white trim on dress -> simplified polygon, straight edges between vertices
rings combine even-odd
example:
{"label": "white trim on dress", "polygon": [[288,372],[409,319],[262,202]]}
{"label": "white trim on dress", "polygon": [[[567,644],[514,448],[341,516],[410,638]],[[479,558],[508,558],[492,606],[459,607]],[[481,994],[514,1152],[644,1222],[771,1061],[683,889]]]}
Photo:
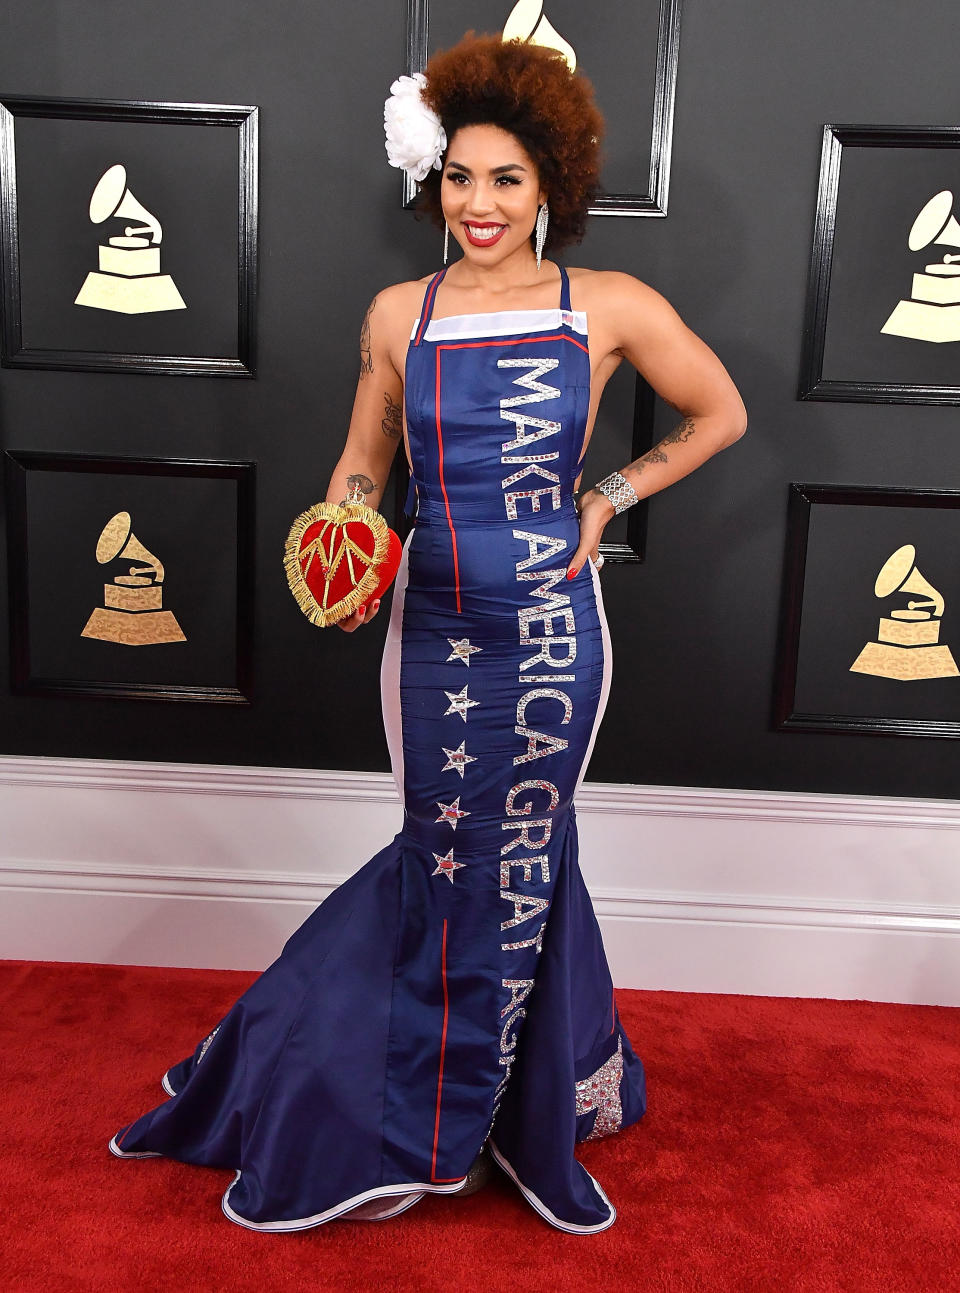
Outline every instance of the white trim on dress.
{"label": "white trim on dress", "polygon": [[108,1143],[108,1147],[111,1153],[120,1158],[139,1158],[155,1156],[164,1156],[156,1151],[122,1151],[117,1143],[115,1134]]}
{"label": "white trim on dress", "polygon": [[[512,335],[529,332],[549,331],[567,325],[582,336],[587,336],[587,314],[582,311],[564,311],[559,308],[536,310],[519,310],[446,316],[438,319],[432,318],[423,335],[424,341],[449,341]],[[419,317],[411,332],[411,340],[415,339],[420,322]]]}
{"label": "white trim on dress", "polygon": [[392,770],[401,802],[404,803],[404,758],[403,751],[400,684],[403,610],[408,577],[409,549],[416,528],[410,531],[404,544],[400,563],[395,580],[389,625],[382,654],[380,677],[383,722]]}
{"label": "white trim on dress", "polygon": [[592,731],[574,790],[575,796],[584,778],[593,750],[598,732],[607,704],[611,685],[613,664],[612,655],[612,643],[605,614],[599,573],[592,559],[588,554],[587,563],[591,573],[601,634],[603,653],[603,669],[600,695]]}
{"label": "white trim on dress", "polygon": [[[325,1211],[306,1218],[283,1221],[254,1222],[242,1217],[231,1208],[228,1200],[229,1194],[243,1173],[238,1169],[234,1180],[223,1195],[221,1207],[224,1213],[229,1219],[246,1228],[262,1231],[280,1232],[307,1229],[341,1217],[352,1209],[371,1200],[399,1195],[404,1196],[396,1210],[376,1218],[385,1220],[387,1215],[395,1215],[416,1203],[426,1193],[455,1193],[465,1186],[467,1178],[452,1185],[437,1185],[417,1183],[402,1183],[392,1186],[380,1186],[365,1191]],[[412,1198],[407,1197],[412,1193],[416,1195]]]}
{"label": "white trim on dress", "polygon": [[[243,1173],[240,1168],[221,1199],[222,1212],[231,1220],[242,1227],[260,1231],[289,1232],[311,1228],[334,1219],[350,1220],[349,1211],[373,1200],[401,1195],[397,1208],[386,1209],[378,1215],[354,1218],[358,1220],[384,1220],[397,1215],[417,1203],[427,1193],[450,1194],[457,1193],[465,1187],[468,1177],[451,1185],[438,1185],[422,1183],[402,1183],[392,1186],[375,1187],[360,1193],[323,1212],[304,1218],[279,1221],[254,1222],[240,1216],[229,1204],[229,1194]],[[616,1219],[616,1211],[597,1181],[587,1173],[599,1196],[609,1209],[609,1217],[595,1226],[564,1222],[531,1190],[521,1182],[515,1171],[490,1138],[488,1144],[494,1160],[513,1181],[531,1206],[554,1227],[569,1233],[596,1233],[611,1227]],[[109,1142],[109,1150],[119,1158],[163,1157],[157,1151],[123,1151],[118,1148],[115,1135]]]}
{"label": "white trim on dress", "polygon": [[531,1190],[522,1183],[511,1165],[490,1139],[488,1143],[493,1158],[505,1173],[511,1178],[523,1195],[535,1210],[554,1227],[569,1233],[595,1233],[605,1230],[614,1224],[617,1215],[615,1209],[599,1184],[588,1171],[587,1175],[601,1198],[609,1209],[609,1217],[603,1221],[594,1225],[588,1225],[565,1222],[558,1218],[546,1204]]}

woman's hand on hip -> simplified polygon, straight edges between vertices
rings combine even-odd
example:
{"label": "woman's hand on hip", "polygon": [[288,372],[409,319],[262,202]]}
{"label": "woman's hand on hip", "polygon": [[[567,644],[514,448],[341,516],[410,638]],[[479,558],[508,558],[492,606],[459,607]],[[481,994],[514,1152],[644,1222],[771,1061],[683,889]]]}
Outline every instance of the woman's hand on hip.
{"label": "woman's hand on hip", "polygon": [[605,495],[593,487],[577,498],[577,507],[580,523],[580,542],[567,567],[567,579],[574,578],[590,555],[596,565],[599,553],[599,544],[606,525],[615,513],[614,506]]}

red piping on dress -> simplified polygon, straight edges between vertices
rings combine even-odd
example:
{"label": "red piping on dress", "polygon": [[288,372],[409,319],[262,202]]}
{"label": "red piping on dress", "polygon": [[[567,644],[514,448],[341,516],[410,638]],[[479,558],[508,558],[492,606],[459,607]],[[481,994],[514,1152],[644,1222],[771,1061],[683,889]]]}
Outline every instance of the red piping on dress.
{"label": "red piping on dress", "polygon": [[431,1183],[450,1183],[466,1179],[462,1177],[454,1178],[437,1178],[435,1173],[438,1147],[440,1112],[446,1036],[448,1023],[449,1005],[446,972],[447,918],[443,922],[442,951],[441,959],[444,1013],[439,1066],[433,1154],[431,1169]]}
{"label": "red piping on dress", "polygon": [[441,380],[440,351],[443,347],[438,347],[436,354],[436,378],[435,401],[438,448],[438,470],[441,489],[443,495],[448,523],[451,534],[457,613],[461,613],[461,605],[458,556],[456,534],[452,519],[443,473],[443,448],[441,422]]}
{"label": "red piping on dress", "polygon": [[427,295],[422,312],[417,336],[415,341],[415,345],[419,346],[426,326],[432,312],[432,299],[438,286],[443,272],[439,272],[435,277],[428,290]]}
{"label": "red piping on dress", "polygon": [[576,339],[565,334],[557,334],[549,336],[540,335],[518,339],[510,337],[498,338],[479,341],[469,341],[458,343],[444,343],[438,344],[438,349],[451,349],[470,348],[497,345],[516,345],[565,340],[579,347],[585,353],[589,354],[588,347]]}

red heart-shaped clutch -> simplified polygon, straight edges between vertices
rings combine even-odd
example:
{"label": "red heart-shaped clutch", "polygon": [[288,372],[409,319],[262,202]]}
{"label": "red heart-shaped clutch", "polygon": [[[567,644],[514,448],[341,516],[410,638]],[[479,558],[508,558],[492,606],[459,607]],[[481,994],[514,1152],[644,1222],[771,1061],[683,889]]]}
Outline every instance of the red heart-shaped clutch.
{"label": "red heart-shaped clutch", "polygon": [[346,502],[342,504],[317,503],[296,518],[286,541],[284,562],[289,586],[300,608],[313,624],[322,627],[338,622],[382,594],[389,586],[397,573],[402,553],[402,543],[380,513],[362,503]]}

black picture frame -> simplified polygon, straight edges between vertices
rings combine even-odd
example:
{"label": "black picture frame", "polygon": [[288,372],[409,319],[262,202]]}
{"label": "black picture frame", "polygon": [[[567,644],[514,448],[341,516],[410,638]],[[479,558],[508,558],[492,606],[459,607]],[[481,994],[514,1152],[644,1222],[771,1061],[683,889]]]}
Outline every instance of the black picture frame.
{"label": "black picture frame", "polygon": [[[633,191],[604,192],[588,210],[591,215],[663,218],[667,215],[672,148],[674,111],[678,70],[681,12],[681,0],[654,0],[651,4],[651,28],[656,27],[655,37],[649,41],[648,48],[656,51],[654,94],[650,123],[650,158],[645,183]],[[430,55],[430,0],[407,0],[406,49],[406,71],[409,76],[423,71]],[[411,209],[416,205],[417,184],[403,171],[401,201],[404,208]],[[474,25],[482,29],[487,21],[486,14],[479,14]]]}
{"label": "black picture frame", "polygon": [[[190,375],[250,378],[256,376],[256,321],[258,238],[258,107],[249,106],[122,100],[69,99],[27,96],[0,96],[0,263],[3,279],[0,365],[11,368]],[[120,350],[71,348],[24,343],[21,234],[19,214],[16,145],[16,122],[31,118],[64,119],[72,121],[204,127],[237,132],[237,265],[235,291],[229,310],[236,310],[235,355],[208,355],[197,353],[137,353]]]}
{"label": "black picture frame", "polygon": [[[622,527],[622,537],[618,539],[601,539],[598,549],[606,564],[633,564],[645,562],[650,498],[645,497],[624,512],[622,519],[615,517],[611,523],[615,530]],[[634,462],[654,446],[656,396],[654,388],[637,372],[633,386],[633,411],[630,456],[629,461]],[[597,430],[595,426],[585,464],[580,493],[592,487],[596,480],[610,472],[587,474],[586,467]]]}
{"label": "black picture frame", "polygon": [[[826,124],[823,129],[816,213],[808,279],[798,393],[798,399],[849,402],[948,405],[960,403],[960,383],[921,375],[916,380],[884,379],[878,372],[877,379],[855,376],[824,376],[828,345],[828,316],[834,271],[844,158],[854,150],[895,149],[936,150],[960,148],[960,126],[843,125]],[[906,240],[909,223],[897,234],[897,251]],[[917,342],[890,338],[898,347],[916,347]],[[910,368],[901,351],[896,356],[896,368]],[[871,232],[869,224],[848,219],[846,223]]]}
{"label": "black picture frame", "polygon": [[[11,675],[11,690],[18,695],[99,698],[249,705],[253,700],[255,465],[252,461],[198,460],[140,457],[121,458],[104,456],[8,450],[3,454],[7,508],[8,580]],[[236,489],[236,522],[235,644],[232,654],[232,678],[220,685],[72,678],[37,675],[32,665],[29,562],[29,525],[27,487],[30,473],[49,472],[234,481]]]}
{"label": "black picture frame", "polygon": [[[876,508],[899,509],[946,509],[960,513],[960,490],[890,488],[867,485],[793,483],[789,484],[787,527],[772,714],[773,730],[958,739],[960,735],[960,678],[937,677],[892,684],[916,687],[943,685],[956,690],[958,720],[919,715],[921,693],[885,693],[890,701],[901,696],[909,697],[917,711],[916,715],[843,711],[802,707],[798,700],[798,678],[803,670],[802,625],[807,580],[813,508]],[[844,564],[835,548],[827,544],[828,561],[819,560],[820,569],[830,569],[830,591],[822,579],[819,590],[828,608],[844,597],[843,576],[837,577]],[[856,632],[848,630],[840,654],[845,662],[864,640],[857,632],[868,622],[877,629],[877,605],[862,597],[864,617]],[[954,562],[946,562],[951,580],[950,622],[957,625],[956,642],[960,642],[960,572],[953,573]],[[870,711],[870,696],[877,699],[877,681],[884,687],[890,679],[865,677],[870,690],[861,709]],[[865,514],[846,518],[853,542],[857,541],[855,532],[867,528]],[[865,573],[868,568],[861,561],[856,586],[867,594],[871,592]],[[875,545],[875,552],[883,552],[885,542],[897,542],[890,525],[890,539]],[[831,622],[829,608],[823,622]],[[918,556],[917,567],[927,564]]]}
{"label": "black picture frame", "polygon": [[[645,497],[626,512],[624,518],[624,533],[621,539],[601,540],[598,551],[610,564],[631,564],[645,562],[649,506],[649,498]],[[414,518],[406,514],[404,509],[409,490],[410,476],[402,443],[395,457],[384,493],[382,510],[401,541],[405,541],[414,524]],[[655,392],[646,380],[635,374],[630,460],[634,461],[648,451],[654,443]],[[581,493],[593,483],[584,476]],[[596,427],[591,438],[591,446],[596,435]]]}

